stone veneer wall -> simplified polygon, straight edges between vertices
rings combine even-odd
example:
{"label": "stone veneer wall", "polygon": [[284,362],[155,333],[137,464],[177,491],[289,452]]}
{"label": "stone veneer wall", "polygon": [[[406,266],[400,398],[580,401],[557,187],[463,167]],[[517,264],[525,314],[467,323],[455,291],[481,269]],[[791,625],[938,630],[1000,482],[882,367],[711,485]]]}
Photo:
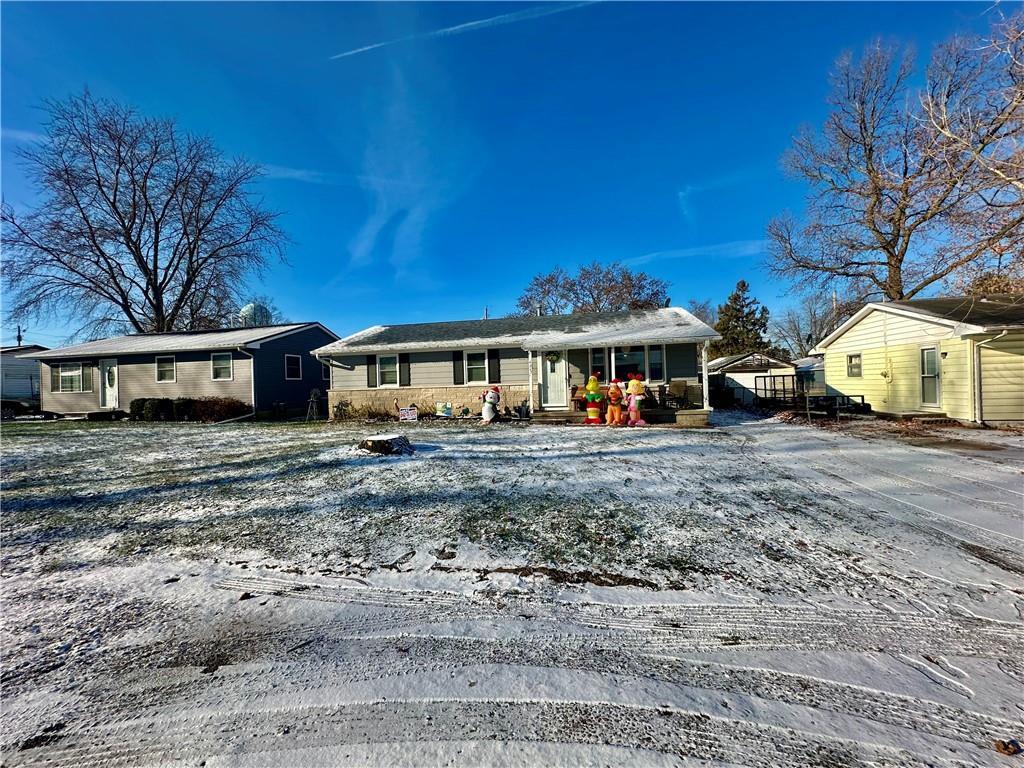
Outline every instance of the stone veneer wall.
{"label": "stone veneer wall", "polygon": [[[352,409],[357,411],[371,408],[388,412],[394,412],[394,399],[398,398],[399,405],[403,407],[415,404],[421,411],[433,413],[437,402],[451,402],[454,408],[468,407],[472,413],[480,413],[483,405],[481,395],[491,386],[483,384],[477,386],[380,388],[374,389],[349,390],[333,389],[328,392],[329,417],[333,418],[334,409],[339,401],[348,401]],[[500,408],[516,406],[529,399],[529,385],[499,385],[502,397]]]}

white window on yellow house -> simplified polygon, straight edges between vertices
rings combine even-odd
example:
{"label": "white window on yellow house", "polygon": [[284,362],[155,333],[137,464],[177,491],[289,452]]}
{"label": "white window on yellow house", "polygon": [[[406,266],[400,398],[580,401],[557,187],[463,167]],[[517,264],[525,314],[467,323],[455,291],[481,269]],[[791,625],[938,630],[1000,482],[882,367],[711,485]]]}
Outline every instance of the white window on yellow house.
{"label": "white window on yellow house", "polygon": [[847,355],[847,377],[862,377],[862,364],[861,355],[859,354],[851,354]]}

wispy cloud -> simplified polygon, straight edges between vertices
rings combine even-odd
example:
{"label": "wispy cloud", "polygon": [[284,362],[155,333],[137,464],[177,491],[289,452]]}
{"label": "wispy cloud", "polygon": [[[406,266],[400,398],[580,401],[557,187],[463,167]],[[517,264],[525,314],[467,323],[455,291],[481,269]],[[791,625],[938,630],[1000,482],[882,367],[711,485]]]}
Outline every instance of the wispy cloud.
{"label": "wispy cloud", "polygon": [[270,164],[262,164],[262,170],[265,178],[280,180],[286,180],[317,184],[326,184],[331,185],[339,183],[339,177],[335,174],[321,171]]}
{"label": "wispy cloud", "polygon": [[42,141],[46,138],[43,134],[33,131],[17,129],[3,128],[0,132],[0,136],[3,140],[21,143],[37,143]]}
{"label": "wispy cloud", "polygon": [[696,217],[695,199],[704,194],[748,183],[754,173],[749,167],[736,171],[725,173],[716,177],[697,182],[684,184],[677,192],[677,203],[683,219],[688,223],[693,222]]}
{"label": "wispy cloud", "polygon": [[761,256],[766,252],[767,241],[762,239],[756,240],[741,240],[698,246],[654,252],[624,260],[625,265],[632,267],[668,260],[691,259],[700,258],[714,260],[734,259]]}
{"label": "wispy cloud", "polygon": [[424,40],[450,36],[539,18],[572,10],[594,4],[598,0],[586,0],[581,2],[553,3],[532,7],[522,10],[456,25],[423,33],[415,34],[371,44],[333,55],[328,59],[336,60],[394,45],[419,40]]}
{"label": "wispy cloud", "polygon": [[475,137],[459,121],[440,78],[428,76],[411,88],[402,72],[395,68],[392,73],[391,87],[382,93],[387,100],[380,115],[375,114],[358,181],[370,198],[371,209],[368,216],[349,244],[349,270],[377,267],[383,260],[391,265],[395,279],[412,280],[421,287],[430,282],[430,275],[422,263],[422,242],[427,229],[441,212],[462,193],[478,171],[480,160]]}

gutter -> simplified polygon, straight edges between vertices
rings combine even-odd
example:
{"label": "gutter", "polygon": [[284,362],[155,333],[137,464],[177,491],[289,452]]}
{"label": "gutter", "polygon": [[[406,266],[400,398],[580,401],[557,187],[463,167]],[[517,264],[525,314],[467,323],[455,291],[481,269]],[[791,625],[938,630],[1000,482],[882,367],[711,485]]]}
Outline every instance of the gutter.
{"label": "gutter", "polygon": [[982,389],[982,377],[981,354],[980,348],[985,345],[998,340],[1007,335],[1011,329],[1004,329],[995,336],[985,340],[974,343],[974,377],[975,381],[974,394],[974,407],[976,419],[976,423],[984,424]]}

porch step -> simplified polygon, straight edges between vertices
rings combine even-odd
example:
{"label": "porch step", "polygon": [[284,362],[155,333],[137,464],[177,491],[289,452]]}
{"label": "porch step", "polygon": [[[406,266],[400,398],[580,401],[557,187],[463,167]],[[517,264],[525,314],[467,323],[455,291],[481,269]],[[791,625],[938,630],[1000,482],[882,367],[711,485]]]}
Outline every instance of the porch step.
{"label": "porch step", "polygon": [[914,423],[929,426],[942,426],[959,425],[960,421],[943,415],[931,415],[924,417],[920,416],[916,416],[911,419]]}
{"label": "porch step", "polygon": [[[582,424],[587,416],[586,411],[568,410],[546,411],[535,410],[532,414],[533,423],[554,424]],[[663,424],[676,423],[677,410],[669,408],[649,408],[640,410],[645,421],[652,424]],[[602,413],[602,424],[604,418]]]}

